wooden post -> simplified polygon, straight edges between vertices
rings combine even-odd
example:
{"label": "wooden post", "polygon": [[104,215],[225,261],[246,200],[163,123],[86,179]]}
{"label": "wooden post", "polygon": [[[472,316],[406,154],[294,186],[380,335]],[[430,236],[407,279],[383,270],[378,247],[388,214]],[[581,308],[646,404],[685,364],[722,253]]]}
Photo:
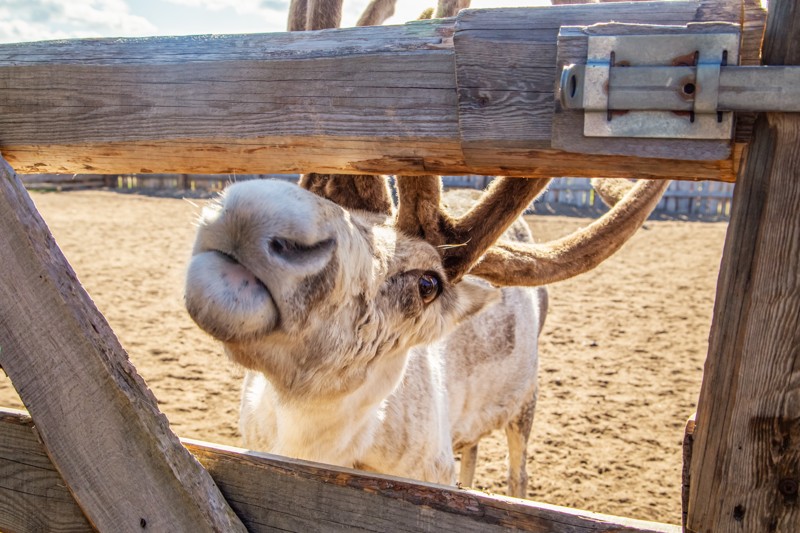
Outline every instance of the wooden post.
{"label": "wooden post", "polygon": [[[746,163],[739,176],[719,280],[709,350],[698,409],[693,451],[687,530],[697,532],[795,532],[800,530],[800,386],[800,114],[769,114],[758,118]],[[763,56],[765,64],[800,64],[800,0],[770,0]]]}
{"label": "wooden post", "polygon": [[13,170],[0,158],[0,333],[0,362],[30,413],[47,452],[90,523],[101,531],[245,531],[242,524],[227,504],[210,476],[180,443],[157,408],[157,402],[131,364],[124,349],[76,277]]}

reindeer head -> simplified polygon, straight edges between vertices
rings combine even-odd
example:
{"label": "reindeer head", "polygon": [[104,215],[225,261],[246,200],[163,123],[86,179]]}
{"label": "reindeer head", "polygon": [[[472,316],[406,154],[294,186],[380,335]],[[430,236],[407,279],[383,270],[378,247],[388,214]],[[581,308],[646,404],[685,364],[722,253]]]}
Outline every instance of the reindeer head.
{"label": "reindeer head", "polygon": [[[434,176],[397,177],[399,204],[395,212],[386,179],[379,176],[326,176],[310,174],[301,178],[300,187],[277,181],[251,181],[233,185],[203,211],[187,276],[186,307],[200,327],[223,342],[229,355],[243,366],[266,374],[279,394],[286,391],[293,397],[333,397],[353,390],[369,379],[382,381],[384,390],[397,384],[411,347],[435,341],[463,320],[495,300],[496,290],[467,273],[499,285],[540,285],[585,272],[613,253],[644,221],[666,185],[662,182],[639,183],[604,218],[580,232],[552,243],[497,243],[498,239],[545,186],[549,180],[499,178],[472,209],[455,219],[441,206],[441,180]],[[307,27],[316,28],[314,12],[338,20],[341,2],[293,1],[290,13],[290,29],[299,29],[305,19]]]}
{"label": "reindeer head", "polygon": [[[207,332],[224,342],[230,356],[240,364],[267,374],[277,386],[308,394],[334,394],[339,390],[351,390],[371,366],[380,367],[383,361],[404,365],[406,352],[414,345],[435,341],[460,320],[479,311],[492,297],[493,289],[471,282],[451,283],[435,246],[398,230],[391,209],[383,212],[361,209],[348,209],[299,187],[281,181],[251,181],[233,185],[203,211],[187,277],[186,304],[192,318]],[[331,178],[346,182],[354,178]],[[366,197],[364,206],[375,199]]]}

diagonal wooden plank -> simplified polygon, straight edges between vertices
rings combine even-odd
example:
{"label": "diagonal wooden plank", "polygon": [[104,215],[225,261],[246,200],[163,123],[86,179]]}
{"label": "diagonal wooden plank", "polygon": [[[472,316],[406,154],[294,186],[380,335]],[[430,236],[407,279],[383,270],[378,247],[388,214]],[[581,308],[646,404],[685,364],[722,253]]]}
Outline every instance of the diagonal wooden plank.
{"label": "diagonal wooden plank", "polygon": [[81,285],[13,170],[0,158],[0,255],[3,264],[0,279],[0,362],[32,416],[46,450],[91,524],[102,531],[158,530],[163,531],[244,531],[244,527],[225,501],[210,476],[188,452],[170,430],[166,419],[158,410],[156,400],[136,372],[114,334]]}

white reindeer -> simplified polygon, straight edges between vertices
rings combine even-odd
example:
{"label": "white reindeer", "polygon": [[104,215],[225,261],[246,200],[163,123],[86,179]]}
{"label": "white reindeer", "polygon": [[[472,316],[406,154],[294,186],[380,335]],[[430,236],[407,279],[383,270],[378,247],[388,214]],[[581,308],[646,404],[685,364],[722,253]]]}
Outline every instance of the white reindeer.
{"label": "white reindeer", "polygon": [[[464,215],[453,219],[441,201],[441,181],[433,176],[397,177],[399,207],[393,207],[386,178],[378,176],[304,175],[299,187],[279,181],[252,181],[232,185],[203,210],[186,281],[186,307],[199,326],[222,342],[229,357],[246,368],[239,424],[246,447],[293,457],[447,484],[455,482],[453,449],[463,452],[460,483],[471,485],[478,441],[493,429],[505,428],[509,442],[509,494],[524,498],[526,490],[526,448],[537,396],[537,340],[546,309],[545,289],[507,285],[539,286],[588,271],[616,251],[642,224],[666,187],[665,182],[642,182],[629,189],[622,199],[608,192],[615,204],[609,214],[577,233],[551,243],[534,244],[527,226],[516,218],[545,187],[549,180],[501,178]],[[304,27],[318,27],[315,13],[325,12],[330,25],[337,25],[342,2],[313,2],[293,1],[289,21],[306,21]],[[447,200],[462,206],[465,199]]]}

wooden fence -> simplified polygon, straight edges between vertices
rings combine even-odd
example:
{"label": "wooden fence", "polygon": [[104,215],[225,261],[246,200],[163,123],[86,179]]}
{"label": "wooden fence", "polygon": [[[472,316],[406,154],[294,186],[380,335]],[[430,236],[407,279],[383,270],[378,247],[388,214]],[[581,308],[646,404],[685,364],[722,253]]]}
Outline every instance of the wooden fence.
{"label": "wooden fence", "polygon": [[[505,174],[538,177],[554,175],[733,179],[740,159],[675,160],[666,165],[662,156],[575,156],[551,148],[553,77],[559,27],[611,21],[671,25],[708,21],[739,23],[748,64],[800,65],[800,0],[771,0],[762,49],[760,7],[752,0],[684,0],[672,2],[601,4],[522,10],[468,10],[453,21],[434,21],[391,29],[388,41],[383,29],[329,30],[301,35],[65,41],[0,47],[0,80],[9,81],[0,115],[3,155],[22,172],[78,172],[293,172],[300,168],[320,172]],[[180,443],[119,342],[66,261],[15,173],[0,157],[0,254],[3,258],[0,291],[0,361],[32,416],[0,412],[0,449],[10,457],[0,467],[0,529],[11,531],[70,530],[56,508],[70,507],[69,516],[85,515],[84,527],[104,531],[234,531],[285,530],[302,531],[394,529],[440,531],[669,531],[671,526],[638,523],[408,481],[319,467],[319,476],[305,465],[269,458],[282,480],[264,485],[260,455]],[[688,468],[685,531],[798,531],[800,468],[800,286],[798,254],[800,247],[800,115],[777,112],[760,115],[751,132],[737,119],[737,148],[752,137],[741,173],[722,259],[713,320]],[[297,88],[311,87],[309,72],[331,83],[330,97],[292,108]],[[183,99],[213,85],[225,107]],[[408,82],[408,65],[424,65],[419,74],[432,82],[416,91]],[[364,119],[365,99],[353,84],[370,87],[371,114]],[[234,477],[246,480],[240,493],[225,482]],[[215,83],[247,73],[247,83]],[[347,71],[369,73],[374,79],[339,75]],[[342,136],[343,116],[356,117],[347,124],[350,136]],[[444,116],[432,122],[421,104]],[[243,503],[260,513],[256,520],[242,510]],[[297,129],[312,118],[313,128]],[[544,162],[531,172],[532,160]]]}
{"label": "wooden fence", "polygon": [[[691,182],[685,181],[676,181],[671,184],[654,211],[661,214],[677,215],[725,217],[730,216],[731,203],[733,196],[734,184],[730,183],[706,181]],[[544,194],[537,202],[551,205],[560,204],[584,208],[599,206],[603,203],[594,192],[588,178],[560,178],[553,181]]]}

